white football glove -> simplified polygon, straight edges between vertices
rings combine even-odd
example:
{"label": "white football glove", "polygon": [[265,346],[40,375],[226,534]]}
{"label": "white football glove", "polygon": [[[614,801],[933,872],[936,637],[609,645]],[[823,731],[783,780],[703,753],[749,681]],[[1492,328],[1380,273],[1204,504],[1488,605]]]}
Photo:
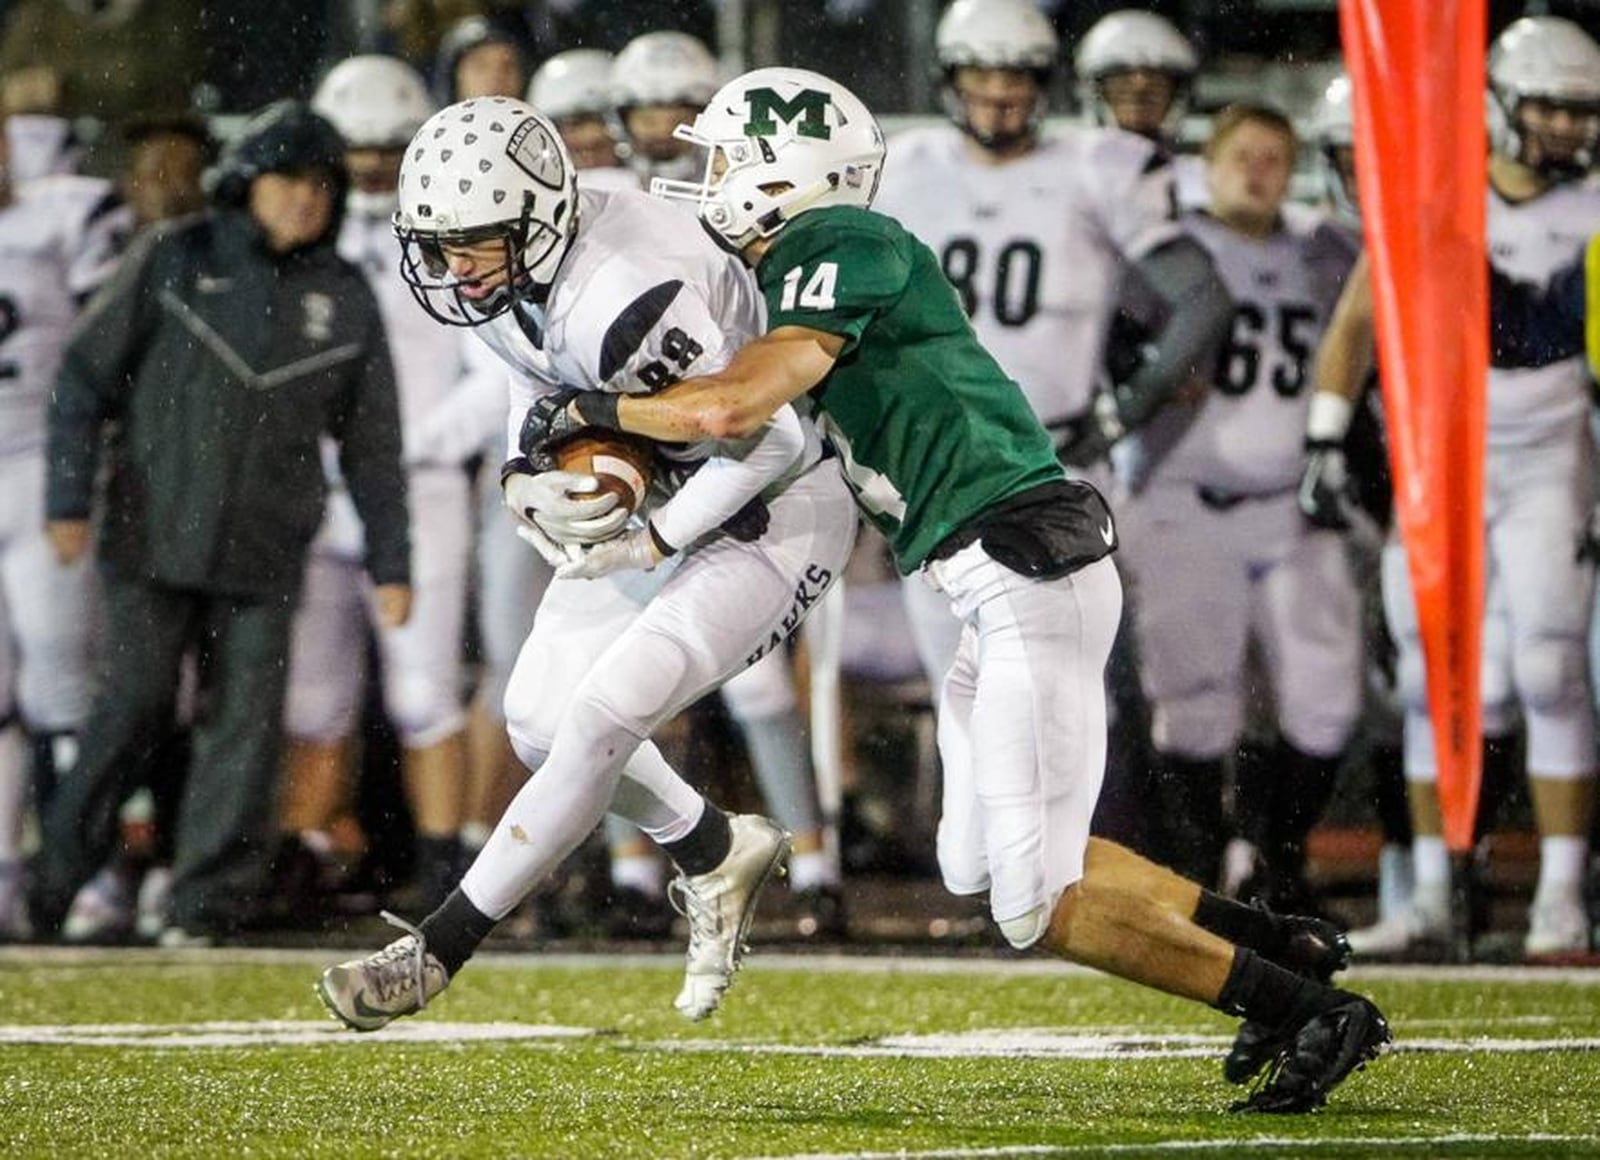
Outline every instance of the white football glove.
{"label": "white football glove", "polygon": [[524,524],[536,524],[544,534],[559,543],[592,543],[611,538],[626,524],[629,515],[612,492],[599,492],[600,482],[592,475],[562,471],[548,471],[535,474],[512,472],[505,477],[503,491],[506,504]]}
{"label": "white football glove", "polygon": [[595,579],[621,570],[652,570],[662,558],[657,552],[654,540],[648,526],[630,530],[603,542],[582,546],[572,545],[565,548],[569,558],[556,566],[555,576],[559,579]]}
{"label": "white football glove", "polygon": [[570,563],[583,550],[575,545],[564,545],[557,542],[542,531],[536,524],[519,521],[516,530],[517,535],[536,550],[550,567],[558,569]]}

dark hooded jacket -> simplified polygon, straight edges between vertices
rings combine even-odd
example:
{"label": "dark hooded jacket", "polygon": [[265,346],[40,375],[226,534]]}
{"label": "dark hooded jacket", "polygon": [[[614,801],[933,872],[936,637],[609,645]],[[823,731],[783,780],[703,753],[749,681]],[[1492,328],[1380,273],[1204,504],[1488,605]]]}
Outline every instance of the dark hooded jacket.
{"label": "dark hooded jacket", "polygon": [[[104,476],[99,552],[103,565],[124,577],[246,598],[291,598],[299,589],[308,547],[320,523],[327,486],[319,444],[324,434],[338,441],[342,471],[366,528],[369,573],[376,584],[409,582],[409,543],[396,388],[380,314],[363,275],[334,252],[338,218],[318,242],[285,255],[270,252],[262,230],[224,180],[228,194],[208,213],[153,229],[137,242],[80,319],[68,344],[50,406],[47,511],[51,521],[88,518],[100,475]],[[304,158],[289,149],[249,175],[305,168]]]}

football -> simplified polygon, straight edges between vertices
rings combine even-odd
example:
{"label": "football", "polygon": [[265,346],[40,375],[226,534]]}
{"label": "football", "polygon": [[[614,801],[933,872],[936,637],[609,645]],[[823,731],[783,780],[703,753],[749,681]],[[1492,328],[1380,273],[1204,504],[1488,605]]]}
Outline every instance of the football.
{"label": "football", "polygon": [[559,470],[591,475],[599,479],[601,490],[617,495],[620,505],[631,513],[639,509],[653,476],[653,448],[648,440],[624,433],[598,428],[591,428],[575,434],[553,448]]}

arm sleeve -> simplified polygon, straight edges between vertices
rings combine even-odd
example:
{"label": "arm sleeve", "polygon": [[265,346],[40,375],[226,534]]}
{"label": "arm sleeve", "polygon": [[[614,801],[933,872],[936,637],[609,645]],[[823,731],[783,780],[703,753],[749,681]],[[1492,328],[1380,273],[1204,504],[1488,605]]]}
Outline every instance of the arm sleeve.
{"label": "arm sleeve", "polygon": [[339,444],[340,469],[366,531],[367,572],[375,584],[401,584],[410,582],[410,550],[406,476],[402,464],[398,395],[386,337],[365,283],[358,281],[359,291],[367,296],[365,356],[353,365],[343,412],[333,433]]}
{"label": "arm sleeve", "polygon": [[715,444],[712,456],[694,473],[672,497],[653,512],[650,519],[660,537],[675,548],[684,548],[724,523],[785,472],[803,455],[808,440],[793,406],[785,405],[769,419],[757,437],[734,444]]}
{"label": "arm sleeve", "polygon": [[1126,381],[1115,386],[1119,416],[1129,428],[1143,423],[1182,386],[1204,371],[1229,332],[1234,303],[1204,247],[1190,237],[1177,236],[1136,262],[1135,274],[1165,302],[1165,320],[1145,347],[1142,361]]}
{"label": "arm sleeve", "polygon": [[49,402],[48,435],[47,517],[52,520],[75,520],[89,517],[100,452],[102,424],[120,412],[145,346],[156,325],[159,290],[155,274],[160,233],[150,233],[132,248],[75,324],[67,342]]}

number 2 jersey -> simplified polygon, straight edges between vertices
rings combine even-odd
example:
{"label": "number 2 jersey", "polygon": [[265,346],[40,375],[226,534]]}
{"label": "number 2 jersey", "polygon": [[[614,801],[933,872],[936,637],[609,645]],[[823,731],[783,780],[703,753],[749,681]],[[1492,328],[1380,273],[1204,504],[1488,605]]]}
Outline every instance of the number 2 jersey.
{"label": "number 2 jersey", "polygon": [[973,157],[966,135],[951,124],[908,131],[894,137],[875,208],[897,220],[933,250],[946,277],[954,286],[981,342],[1024,391],[1039,418],[1049,426],[1085,411],[1099,382],[1108,323],[1116,307],[1124,263],[1141,257],[1176,235],[1174,182],[1168,160],[1143,138],[1111,129],[1072,128],[1047,136],[1026,156],[993,166]]}
{"label": "number 2 jersey", "polygon": [[84,301],[109,273],[132,228],[131,214],[116,198],[109,183],[98,179],[67,175],[42,178],[16,187],[11,203],[0,208],[0,456],[43,450],[45,443],[48,401],[68,335]]}
{"label": "number 2 jersey", "polygon": [[[543,307],[519,300],[510,311],[476,328],[475,332],[510,368],[510,443],[513,456],[522,417],[536,397],[563,387],[636,394],[649,393],[688,377],[722,369],[740,345],[762,332],[765,311],[753,277],[741,262],[719,249],[681,208],[634,191],[579,189],[580,229],[558,271],[556,283]],[[763,435],[748,441],[657,447],[682,470],[656,473],[664,487],[652,490],[650,519],[659,536],[681,549],[737,512],[753,496],[793,479],[821,459],[821,442],[813,426],[785,408]]]}
{"label": "number 2 jersey", "polygon": [[902,574],[915,570],[943,540],[1005,500],[1057,481],[1083,513],[1084,558],[1108,554],[1113,539],[1097,494],[1086,484],[1067,484],[1050,440],[1020,389],[978,341],[933,252],[889,216],[853,207],[828,207],[805,212],[786,225],[756,268],[771,327],[802,326],[846,339],[831,372],[812,392],[818,425],[836,449],[859,506],[889,541]]}
{"label": "number 2 jersey", "polygon": [[1156,415],[1148,432],[1150,445],[1166,448],[1153,468],[1158,479],[1196,484],[1225,495],[1262,496],[1294,489],[1304,466],[1303,440],[1311,393],[1311,361],[1357,252],[1357,239],[1325,219],[1302,213],[1286,214],[1275,231],[1262,239],[1241,234],[1202,210],[1184,215],[1183,228],[1206,249],[1236,305],[1229,337],[1218,357],[1197,414],[1176,406]]}

